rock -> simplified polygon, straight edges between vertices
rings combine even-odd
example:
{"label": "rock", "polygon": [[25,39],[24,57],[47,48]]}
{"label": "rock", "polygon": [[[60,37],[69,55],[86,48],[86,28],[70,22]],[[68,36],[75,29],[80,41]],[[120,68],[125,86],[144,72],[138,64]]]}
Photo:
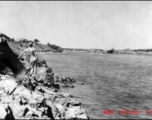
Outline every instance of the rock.
{"label": "rock", "polygon": [[0,119],[4,119],[6,117],[7,113],[3,104],[0,104]]}
{"label": "rock", "polygon": [[25,118],[30,119],[31,119],[34,112],[30,110],[26,113]]}
{"label": "rock", "polygon": [[58,103],[54,104],[55,106],[58,110],[61,116],[61,119],[65,118],[64,117],[65,112],[65,108],[60,104],[56,104]]}
{"label": "rock", "polygon": [[46,103],[47,105],[51,107],[52,113],[55,119],[60,119],[61,117],[61,115],[59,111],[56,107],[52,102],[47,100]]}
{"label": "rock", "polygon": [[57,74],[54,75],[54,80],[55,84],[60,84],[62,87],[67,88],[74,88],[73,82],[74,84],[76,82],[75,79],[68,77],[62,77]]}
{"label": "rock", "polygon": [[84,85],[84,83],[83,82],[79,82],[78,85]]}
{"label": "rock", "polygon": [[41,56],[42,55],[37,54],[38,56],[37,66],[39,67],[43,67],[47,68],[48,66],[46,62]]}
{"label": "rock", "polygon": [[69,97],[69,94],[64,92],[61,94],[65,97]]}
{"label": "rock", "polygon": [[[39,81],[43,81],[43,84],[44,82],[49,83],[52,85],[54,84],[54,81],[52,76],[51,75],[53,74],[50,74],[51,71],[50,68],[47,68],[41,67],[37,69],[37,73],[36,77]],[[46,85],[48,84],[45,84],[45,86]],[[48,72],[49,72],[50,73],[48,73]]]}
{"label": "rock", "polygon": [[26,88],[22,86],[18,87],[14,92],[13,95],[15,96],[19,95],[17,96],[25,98],[29,101],[32,97],[32,95],[30,91],[31,90],[29,90]]}
{"label": "rock", "polygon": [[6,70],[6,67],[9,67],[14,74],[16,75],[25,70],[25,67],[23,65],[18,59],[16,55],[9,46],[6,40],[2,42],[0,42],[0,54],[1,52],[0,57],[0,69],[1,73],[5,68]]}
{"label": "rock", "polygon": [[46,73],[52,73],[52,69],[51,68],[47,68]]}
{"label": "rock", "polygon": [[[8,76],[2,75],[0,75],[0,77],[2,80],[0,82],[0,91],[1,101],[0,103],[3,105],[8,105],[10,106],[10,110],[12,110],[11,115],[6,112],[7,113],[3,112],[4,114],[2,117],[4,116],[11,117],[15,119],[50,119],[48,118],[55,119],[64,119],[83,118],[87,118],[87,116],[84,110],[84,109],[81,108],[81,103],[75,101],[74,99],[70,98],[70,95],[59,89],[55,92],[55,88],[50,88],[43,86],[37,85],[35,90],[31,90],[21,85],[17,87],[17,84],[13,78]],[[11,89],[16,88],[13,93],[10,96],[9,92],[13,90]],[[29,82],[31,82],[27,80],[27,84]],[[3,108],[3,107],[1,109],[5,110]],[[8,84],[8,86],[5,85]],[[11,87],[13,88],[8,88]],[[41,90],[42,88],[42,92]]]}
{"label": "rock", "polygon": [[9,104],[12,103],[13,100],[11,96],[5,96],[1,97],[1,103],[5,104]]}
{"label": "rock", "polygon": [[49,117],[50,118],[52,119],[50,120],[55,120],[55,119],[52,112],[52,108],[50,106],[46,105],[46,109],[45,107],[43,114]]}
{"label": "rock", "polygon": [[[9,79],[8,81],[8,78],[4,77],[6,78],[1,78],[5,80],[1,81],[0,82],[0,88],[2,89],[3,88],[5,93],[9,93],[8,94],[12,92],[15,88],[17,86],[17,82],[16,84],[15,80]],[[7,80],[6,81],[6,79],[7,79]]]}
{"label": "rock", "polygon": [[57,74],[54,74],[53,79],[54,77],[54,81],[55,83],[62,82],[62,78]]}
{"label": "rock", "polygon": [[36,100],[42,101],[43,97],[42,95],[37,93],[38,92],[32,92],[32,98]]}
{"label": "rock", "polygon": [[58,84],[54,84],[53,87],[57,89],[60,89],[60,85]]}
{"label": "rock", "polygon": [[74,86],[72,85],[70,85],[66,83],[62,85],[62,87],[67,88],[74,88]]}
{"label": "rock", "polygon": [[6,109],[7,115],[5,116],[5,120],[11,120],[9,119],[14,120],[15,120],[15,117],[14,117],[12,109],[11,110],[10,106],[7,106]]}
{"label": "rock", "polygon": [[31,99],[29,100],[29,104],[32,108],[36,108],[37,106],[37,101],[35,99]]}
{"label": "rock", "polygon": [[66,116],[65,119],[70,119],[74,118],[81,119],[88,119],[88,118],[83,108],[82,110],[80,106],[77,107],[67,108],[67,110],[65,116]]}
{"label": "rock", "polygon": [[24,112],[26,108],[26,106],[19,105],[18,103],[15,103],[11,105],[12,110],[15,118],[17,119],[21,119],[19,118],[23,117]]}
{"label": "rock", "polygon": [[29,102],[26,100],[26,98],[21,97],[20,102],[21,105],[25,105]]}
{"label": "rock", "polygon": [[15,77],[15,75],[9,67],[7,67],[2,70],[4,71],[1,71],[1,74],[8,75]]}

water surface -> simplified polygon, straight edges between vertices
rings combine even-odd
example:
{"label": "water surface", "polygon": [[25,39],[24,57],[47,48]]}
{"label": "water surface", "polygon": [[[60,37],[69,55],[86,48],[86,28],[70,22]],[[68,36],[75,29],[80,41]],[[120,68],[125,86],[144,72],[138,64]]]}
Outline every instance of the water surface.
{"label": "water surface", "polygon": [[[79,97],[77,100],[83,103],[83,107],[84,107],[91,118],[109,118],[107,119],[114,118],[128,118],[126,119],[133,118],[131,119],[140,118],[151,118],[152,115],[146,115],[146,110],[152,110],[152,56],[134,55],[118,55],[96,54],[72,53],[42,53],[41,56],[47,61],[48,65],[52,68],[55,73],[58,73],[63,76],[69,76],[75,78],[76,80],[84,82],[85,85],[81,85],[77,86],[73,89],[67,89],[66,91]],[[141,110],[143,113],[136,115],[124,115],[116,113],[119,110]],[[114,110],[116,114],[112,115],[104,115],[102,110]]]}

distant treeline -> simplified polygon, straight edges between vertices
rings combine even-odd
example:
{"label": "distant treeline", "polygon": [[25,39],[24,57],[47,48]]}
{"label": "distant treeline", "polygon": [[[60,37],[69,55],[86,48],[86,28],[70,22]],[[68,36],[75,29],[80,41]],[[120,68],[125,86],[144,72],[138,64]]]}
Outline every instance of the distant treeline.
{"label": "distant treeline", "polygon": [[[47,46],[53,49],[59,51],[57,52],[62,52],[63,50],[64,49],[58,46],[53,44],[47,43]],[[54,52],[55,52],[55,51],[54,50]]]}
{"label": "distant treeline", "polygon": [[141,51],[146,52],[151,52],[152,50],[152,49],[136,49],[133,51],[137,52]]}
{"label": "distant treeline", "polygon": [[[79,52],[79,51],[91,52],[92,51],[92,52],[102,52],[103,51],[106,51],[102,49],[83,49],[83,48],[63,48],[64,50],[66,50],[66,51],[78,51]],[[128,49],[125,49],[123,51],[134,51],[134,52],[152,52],[152,49],[134,49],[134,50],[132,50],[128,48]],[[113,53],[113,52],[118,52],[120,50],[110,49],[110,50],[106,50],[107,51],[107,53]],[[58,48],[59,49],[59,48]],[[121,51],[122,51],[122,50]]]}
{"label": "distant treeline", "polygon": [[103,51],[103,49],[89,49],[77,48],[64,48],[64,50],[73,51],[91,51],[89,50],[94,51]]}

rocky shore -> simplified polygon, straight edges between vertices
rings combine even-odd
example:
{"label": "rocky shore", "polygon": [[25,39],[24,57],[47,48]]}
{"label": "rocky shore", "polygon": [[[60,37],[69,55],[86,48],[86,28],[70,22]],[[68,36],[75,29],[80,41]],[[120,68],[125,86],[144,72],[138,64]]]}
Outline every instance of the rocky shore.
{"label": "rocky shore", "polygon": [[33,118],[42,119],[70,119],[74,118],[83,119],[88,119],[88,117],[80,102],[76,102],[69,94],[64,92],[59,88],[44,86],[46,85],[41,85],[33,79],[27,79],[27,81],[22,84],[17,85],[19,84],[16,82],[16,79],[10,76],[6,75],[0,75],[0,109],[1,113],[0,115],[0,119],[8,119],[6,118],[13,119],[35,119]]}
{"label": "rocky shore", "polygon": [[26,69],[26,64],[24,60],[20,61],[18,60],[17,55],[10,47],[6,40],[5,40],[1,42],[0,43],[0,109],[1,113],[0,115],[0,119],[35,119],[86,119],[90,119],[89,118],[81,103],[74,100],[74,96],[70,95],[62,90],[62,87],[67,87],[71,89],[75,86],[73,83],[77,82],[72,78],[68,77],[65,78],[54,73],[52,69],[48,67],[46,62],[43,60],[39,61],[39,64],[37,68],[37,73],[35,78],[31,77],[28,76],[24,74]]}

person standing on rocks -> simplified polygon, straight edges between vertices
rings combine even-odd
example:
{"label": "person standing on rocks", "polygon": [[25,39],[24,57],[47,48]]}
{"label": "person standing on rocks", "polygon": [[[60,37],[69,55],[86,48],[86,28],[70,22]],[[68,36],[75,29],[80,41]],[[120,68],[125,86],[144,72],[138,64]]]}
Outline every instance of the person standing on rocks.
{"label": "person standing on rocks", "polygon": [[23,54],[27,55],[26,56],[26,60],[28,63],[28,67],[26,72],[28,75],[32,75],[33,72],[33,77],[35,77],[36,73],[36,66],[37,68],[36,64],[38,59],[38,56],[37,56],[35,47],[33,47],[33,43],[31,42],[27,45],[30,46],[26,49],[20,54],[18,58],[20,59]]}

